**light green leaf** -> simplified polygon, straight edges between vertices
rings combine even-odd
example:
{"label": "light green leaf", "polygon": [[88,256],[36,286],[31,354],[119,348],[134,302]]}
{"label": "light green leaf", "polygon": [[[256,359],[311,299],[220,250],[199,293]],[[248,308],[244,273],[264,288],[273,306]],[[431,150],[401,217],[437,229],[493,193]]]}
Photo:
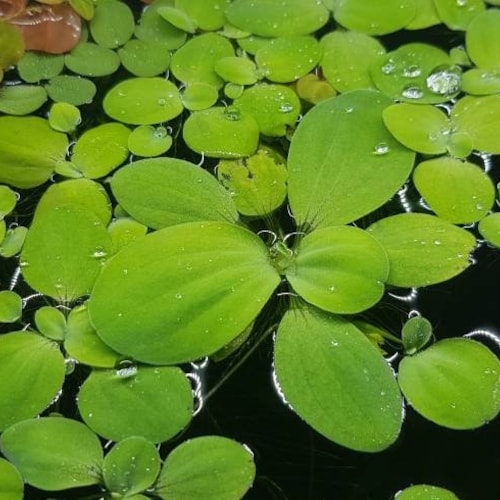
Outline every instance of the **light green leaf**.
{"label": "light green leaf", "polygon": [[25,226],[17,226],[7,230],[3,239],[0,237],[1,242],[0,247],[0,256],[5,258],[9,258],[14,256],[20,252],[23,245],[24,244],[24,240],[28,230]]}
{"label": "light green leaf", "polygon": [[64,65],[64,56],[62,55],[51,54],[35,51],[27,51],[17,63],[17,70],[21,79],[28,83],[37,83],[41,80],[47,80],[56,76],[62,72]]}
{"label": "light green leaf", "polygon": [[90,21],[93,17],[95,12],[95,8],[93,0],[69,0],[68,2],[71,7],[85,20]]}
{"label": "light green leaf", "polygon": [[211,174],[194,164],[174,158],[160,158],[136,161],[122,168],[113,176],[111,183],[113,193],[122,207],[138,221],[150,227],[157,229],[172,225],[195,221],[219,221],[236,222],[238,214],[230,196]]}
{"label": "light green leaf", "polygon": [[52,491],[96,484],[100,482],[100,470],[103,458],[103,453],[99,440],[96,435],[80,422],[62,417],[47,417],[38,419],[26,420],[13,425],[4,432],[0,439],[0,447],[2,452],[19,470],[27,483],[43,490]]}
{"label": "light green leaf", "polygon": [[214,31],[222,28],[226,20],[224,14],[225,8],[229,5],[231,0],[175,0],[175,7],[184,11],[190,16],[202,31]]}
{"label": "light green leaf", "polygon": [[419,164],[414,171],[413,178],[416,187],[432,210],[440,217],[456,224],[468,224],[478,221],[486,215],[493,205],[495,200],[495,187],[490,177],[479,167],[474,164],[447,157],[442,157],[436,159],[428,160]]}
{"label": "light green leaf", "polygon": [[498,154],[500,153],[500,95],[492,95],[483,97],[465,96],[456,103],[451,112],[451,119],[458,132],[468,135],[472,139],[473,148],[483,152]]}
{"label": "light green leaf", "polygon": [[296,256],[293,262],[286,270],[286,276],[295,291],[305,300],[327,311],[345,314],[356,313],[367,309],[379,301],[384,292],[384,284],[389,272],[388,260],[385,251],[377,241],[365,231],[351,226],[333,226],[316,230],[305,236],[299,243],[295,251]]}
{"label": "light green leaf", "polygon": [[0,457],[0,477],[2,478],[2,482],[0,485],[0,500],[23,500],[24,484],[22,476],[14,466],[6,460]]}
{"label": "light green leaf", "polygon": [[178,9],[174,7],[166,6],[161,6],[157,11],[159,15],[171,24],[177,28],[181,30],[191,34],[195,33],[197,29],[197,25],[184,10]]}
{"label": "light green leaf", "polygon": [[32,113],[40,108],[47,101],[47,94],[44,88],[42,87],[31,85],[16,85],[14,86],[8,86],[0,87],[0,112],[12,115],[26,115]]}
{"label": "light green leaf", "polygon": [[[52,297],[61,302],[70,302],[84,295],[89,294],[102,265],[101,261],[111,250],[110,237],[100,221],[96,220],[76,209],[68,207],[57,207],[53,210],[37,217],[28,232],[21,256],[21,264],[23,277],[31,287],[41,293]],[[73,236],[68,239],[68,233]]]}
{"label": "light green leaf", "polygon": [[467,231],[437,217],[431,215],[416,213],[406,213],[388,217],[371,225],[368,230],[382,245],[386,251],[389,258],[390,272],[386,283],[402,287],[414,287],[425,286],[445,281],[459,274],[470,265],[469,255],[475,247],[476,241],[473,235]]}
{"label": "light green leaf", "polygon": [[273,137],[285,136],[287,132],[287,127],[293,127],[298,119],[301,109],[301,105],[298,97],[295,92],[288,87],[283,85],[261,83],[246,89],[240,97],[234,101],[234,107],[244,113],[249,114],[255,119],[262,135]]}
{"label": "light green leaf", "polygon": [[48,407],[61,388],[64,380],[65,372],[64,359],[57,344],[37,334],[23,331],[5,334],[0,336],[0,431],[5,429],[16,422],[33,417]]}
{"label": "light green leaf", "polygon": [[487,216],[479,222],[478,229],[481,235],[490,243],[495,246],[500,248],[500,213],[494,213]]}
{"label": "light green leaf", "polygon": [[115,253],[125,246],[136,241],[146,235],[148,229],[146,225],[142,224],[131,218],[127,217],[119,218],[110,223],[108,227],[108,231],[111,237],[113,249],[113,253]]}
{"label": "light green leaf", "polygon": [[255,475],[255,467],[253,459],[253,455],[249,449],[234,441],[220,436],[203,436],[188,440],[179,445],[167,456],[156,487],[157,494],[164,500],[177,498],[190,499],[198,498],[201,491],[205,500],[232,500],[243,497],[254,481]]}
{"label": "light green leaf", "polygon": [[310,72],[318,64],[321,54],[320,46],[314,36],[303,35],[301,36],[293,36],[283,37],[271,40],[257,51],[255,55],[255,60],[261,74],[268,80],[273,82],[284,83],[294,81]]}
{"label": "light green leaf", "polygon": [[157,364],[178,363],[195,359],[213,353],[236,337],[258,314],[280,281],[279,274],[271,265],[267,249],[259,238],[241,227],[220,222],[196,222],[169,227],[148,235],[136,243],[126,247],[105,265],[92,293],[89,308],[91,319],[100,337],[117,351],[140,361]]}
{"label": "light green leaf", "polygon": [[83,304],[72,309],[67,319],[66,334],[64,341],[64,347],[68,355],[80,362],[93,367],[104,368],[112,368],[117,365],[122,356],[106,345],[98,336],[90,321],[88,313],[87,305]]}
{"label": "light green leaf", "polygon": [[298,96],[303,100],[312,104],[316,104],[336,95],[335,89],[325,80],[319,77],[315,73],[311,73],[304,76],[296,82],[296,91]]}
{"label": "light green leaf", "polygon": [[116,52],[108,48],[89,42],[80,42],[71,52],[65,55],[65,66],[73,72],[83,76],[97,77],[110,75],[116,71],[120,65],[120,60]]}
{"label": "light green leaf", "polygon": [[414,316],[407,320],[403,326],[402,331],[402,339],[406,355],[412,355],[423,348],[431,339],[433,332],[431,323],[425,318],[421,316]]}
{"label": "light green leaf", "polygon": [[103,47],[113,49],[125,44],[131,37],[134,31],[134,17],[132,12],[128,5],[124,2],[116,0],[107,0],[96,3],[95,13],[89,24],[90,33],[97,44]]}
{"label": "light green leaf", "polygon": [[320,29],[329,19],[329,11],[322,3],[315,0],[283,0],[279,2],[272,0],[234,0],[225,11],[228,21],[238,28],[253,34],[265,37],[272,37],[305,35]]}
{"label": "light green leaf", "polygon": [[127,124],[142,125],[154,124],[171,120],[180,114],[183,109],[177,87],[170,81],[157,77],[151,78],[134,78],[122,81],[113,87],[105,96],[103,102],[103,108],[107,115],[116,120]]}
{"label": "light green leaf", "polygon": [[178,50],[173,54],[171,62],[171,68],[172,72],[177,79],[188,85],[191,83],[204,83],[220,89],[223,85],[223,81],[214,70],[215,63],[220,59],[224,57],[234,56],[234,50],[232,44],[225,38],[220,35],[213,33],[206,33],[192,38]]}
{"label": "light green leaf", "polygon": [[56,102],[51,107],[48,118],[50,126],[56,131],[68,133],[73,132],[81,122],[81,117],[80,110],[75,106],[71,104],[62,102]]}
{"label": "light green leaf", "polygon": [[152,157],[161,155],[171,148],[173,141],[172,136],[168,134],[167,128],[160,126],[155,128],[155,127],[148,125],[142,125],[137,127],[129,134],[127,144],[128,148],[132,154],[144,157]]}
{"label": "light green leaf", "polygon": [[395,495],[394,500],[459,500],[457,496],[449,490],[431,485],[420,484],[412,486],[400,491]]}
{"label": "light green leaf", "polygon": [[385,49],[378,40],[365,34],[352,31],[346,31],[336,30],[324,36],[321,40],[322,55],[320,65],[327,80],[337,91],[342,92],[358,89],[368,89],[374,87],[370,74],[370,68],[377,58],[385,53]]}
{"label": "light green leaf", "polygon": [[11,24],[0,19],[0,70],[9,68],[11,66],[16,64],[18,60],[22,57],[25,51],[25,44],[20,32],[13,26]]}
{"label": "light green leaf", "polygon": [[94,431],[107,439],[118,441],[133,436],[140,436],[155,443],[166,441],[178,433],[189,423],[192,413],[192,393],[190,384],[184,373],[178,367],[153,367],[129,365],[121,368],[118,366],[116,370],[93,370],[81,386],[78,396],[78,408],[84,422]]}
{"label": "light green leaf", "polygon": [[500,9],[489,9],[484,12],[476,16],[469,24],[465,35],[465,39],[467,52],[470,58],[476,65],[482,69],[491,70],[498,70],[500,67],[500,41],[498,34],[500,27]]}
{"label": "light green leaf", "polygon": [[9,187],[4,185],[0,185],[0,220],[13,211],[16,206],[18,200],[18,196],[15,191],[14,191]]}
{"label": "light green leaf", "polygon": [[392,101],[376,91],[357,90],[327,100],[315,106],[302,120],[292,138],[288,161],[289,178],[288,183],[289,203],[298,225],[327,226],[351,222],[369,213],[390,199],[405,181],[410,173],[414,159],[414,153],[398,143],[384,126],[381,113]]}
{"label": "light green leaf", "polygon": [[405,357],[400,363],[398,376],[399,384],[407,400],[421,415],[439,425],[454,429],[473,429],[485,424],[494,418],[500,412],[500,400],[498,393],[500,382],[500,361],[490,350],[480,343],[471,339],[457,338],[441,340],[427,349],[409,357]]}
{"label": "light green leaf", "polygon": [[420,0],[418,3],[418,8],[417,8],[415,17],[405,26],[405,30],[418,30],[427,28],[441,23],[441,19],[440,19],[435,6],[434,0]]}
{"label": "light green leaf", "polygon": [[324,313],[314,309],[301,308],[288,311],[280,323],[274,349],[274,358],[277,380],[285,398],[302,419],[322,435],[338,444],[357,451],[376,452],[385,449],[395,441],[399,433],[402,421],[402,399],[396,382],[389,366],[367,337],[352,324],[342,318]]}
{"label": "light green leaf", "polygon": [[107,175],[126,160],[129,152],[127,147],[130,131],[124,124],[111,122],[87,129],[74,145],[71,156],[71,161],[75,167],[79,169],[85,177],[93,179],[103,177]]}
{"label": "light green leaf", "polygon": [[21,317],[22,313],[22,300],[20,296],[16,293],[12,291],[8,290],[0,290],[0,323],[14,323]]}
{"label": "light green leaf", "polygon": [[219,181],[229,192],[238,211],[245,215],[264,215],[270,213],[281,205],[286,197],[286,186],[287,172],[284,158],[278,153],[267,147],[261,147],[254,155],[242,160],[221,160],[217,166],[217,174]]}
{"label": "light green leaf", "polygon": [[[257,148],[259,139],[259,127],[253,116],[234,107],[217,107],[212,108],[192,113],[184,123],[183,132],[183,138],[190,149],[208,157],[223,158],[239,158],[253,154]],[[199,132],[203,130],[203,135]]]}
{"label": "light green leaf", "polygon": [[257,78],[256,66],[253,61],[245,57],[235,56],[228,56],[220,59],[215,63],[214,68],[215,71],[223,80],[240,85],[251,85],[257,82]]}
{"label": "light green leaf", "polygon": [[141,437],[131,437],[116,443],[105,457],[103,465],[103,479],[107,489],[113,494],[129,497],[151,487],[155,481],[160,471],[160,457],[153,443]]}
{"label": "light green leaf", "polygon": [[64,340],[66,332],[66,317],[58,308],[50,306],[44,306],[36,310],[34,318],[35,324],[39,332],[48,338],[53,340],[60,341]]}
{"label": "light green leaf", "polygon": [[[39,186],[50,178],[57,163],[64,160],[68,143],[67,136],[51,129],[47,120],[37,117],[19,117],[1,116],[0,121],[0,182],[24,189]],[[29,141],[25,139],[29,136]]]}
{"label": "light green leaf", "polygon": [[45,88],[50,98],[56,102],[65,102],[77,106],[91,103],[94,96],[95,96],[97,89],[95,84],[91,80],[77,76],[69,75],[60,75],[51,79]]}
{"label": "light green leaf", "polygon": [[143,77],[152,77],[167,71],[170,64],[170,53],[167,46],[160,43],[162,42],[155,42],[133,39],[128,41],[125,45],[118,50],[118,52],[122,65],[130,72],[136,76]]}
{"label": "light green leaf", "polygon": [[462,91],[474,95],[488,95],[500,93],[500,69],[487,71],[479,68],[472,68],[465,72],[462,79]]}
{"label": "light green leaf", "polygon": [[396,139],[408,148],[421,153],[434,155],[445,154],[451,129],[449,120],[445,113],[440,109],[430,105],[421,105],[401,103],[389,106],[383,110],[382,116],[385,125]]}
{"label": "light green leaf", "polygon": [[345,0],[335,2],[333,13],[335,20],[346,28],[371,35],[382,35],[394,32],[406,27],[415,16],[417,4],[414,0],[385,0],[379,3],[368,3],[363,0]]}
{"label": "light green leaf", "polygon": [[456,31],[461,30],[466,30],[471,21],[479,14],[485,10],[484,0],[434,0],[435,7],[442,22],[449,28]]}
{"label": "light green leaf", "polygon": [[[219,92],[217,88],[212,85],[204,83],[190,83],[185,88],[181,96],[182,102],[185,108],[191,111],[197,111],[206,109],[211,107],[216,103],[219,98]],[[223,58],[220,60],[227,59],[228,58]]]}

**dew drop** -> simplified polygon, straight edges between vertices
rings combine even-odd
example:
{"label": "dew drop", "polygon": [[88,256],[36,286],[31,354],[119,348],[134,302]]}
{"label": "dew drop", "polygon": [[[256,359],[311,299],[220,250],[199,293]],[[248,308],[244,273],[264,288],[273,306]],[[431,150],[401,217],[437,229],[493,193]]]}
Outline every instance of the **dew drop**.
{"label": "dew drop", "polygon": [[436,94],[446,96],[454,94],[460,90],[461,84],[461,72],[458,67],[442,66],[437,66],[429,75],[426,80],[426,87],[432,92]]}
{"label": "dew drop", "polygon": [[92,257],[95,258],[102,258],[106,256],[108,252],[104,251],[103,247],[96,247],[95,251],[92,253]]}
{"label": "dew drop", "polygon": [[239,121],[240,119],[240,114],[239,110],[233,107],[228,107],[224,112],[225,118],[230,121]]}
{"label": "dew drop", "polygon": [[159,100],[158,98],[157,104],[160,106],[165,106],[167,101],[165,100],[167,99],[161,98]]}
{"label": "dew drop", "polygon": [[183,295],[179,292],[175,294],[175,298],[179,300],[183,298]]}
{"label": "dew drop", "polygon": [[373,154],[378,155],[383,155],[387,154],[390,150],[389,146],[385,142],[381,142],[377,144],[376,144],[373,149]]}
{"label": "dew drop", "polygon": [[127,275],[128,273],[128,269],[126,268],[124,268],[122,272],[123,272],[124,275]]}
{"label": "dew drop", "polygon": [[469,0],[456,0],[456,5],[459,7],[465,7],[467,5],[468,1]]}
{"label": "dew drop", "polygon": [[408,85],[403,88],[401,95],[406,98],[409,99],[419,99],[423,97],[423,92],[421,88],[417,86],[413,85]]}
{"label": "dew drop", "polygon": [[332,293],[335,291],[335,285],[331,285],[328,287],[328,291]]}
{"label": "dew drop", "polygon": [[124,360],[119,363],[115,373],[116,373],[116,375],[122,378],[128,378],[136,375],[138,370],[137,367],[132,361],[128,360]]}
{"label": "dew drop", "polygon": [[352,107],[346,107],[344,111],[349,114],[353,112],[354,110],[354,108]]}
{"label": "dew drop", "polygon": [[288,113],[292,111],[293,111],[293,107],[290,103],[286,102],[284,103],[282,103],[279,109],[280,112],[284,113]]}
{"label": "dew drop", "polygon": [[403,72],[403,76],[409,78],[416,78],[420,76],[422,72],[421,68],[417,65],[411,65],[406,68],[404,68]]}
{"label": "dew drop", "polygon": [[382,66],[381,71],[386,75],[391,75],[389,74],[395,73],[394,72],[396,68],[394,64],[390,62]]}
{"label": "dew drop", "polygon": [[24,260],[20,261],[19,265],[21,268],[25,268],[29,266],[31,264],[27,261],[22,261]]}

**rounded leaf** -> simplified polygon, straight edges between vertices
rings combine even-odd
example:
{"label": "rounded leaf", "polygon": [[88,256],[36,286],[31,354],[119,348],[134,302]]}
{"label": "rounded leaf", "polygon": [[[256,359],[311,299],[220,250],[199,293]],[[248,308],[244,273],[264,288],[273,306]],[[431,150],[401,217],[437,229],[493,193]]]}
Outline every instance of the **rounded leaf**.
{"label": "rounded leaf", "polygon": [[475,16],[473,20],[468,25],[465,36],[466,46],[467,52],[470,58],[476,65],[482,69],[489,69],[494,70],[500,68],[500,41],[498,35],[500,28],[500,9],[489,9]]}
{"label": "rounded leaf", "polygon": [[256,317],[280,281],[279,275],[270,262],[267,248],[257,236],[238,226],[219,222],[196,222],[173,226],[157,231],[126,247],[105,265],[92,293],[89,308],[91,319],[99,335],[108,345],[125,355],[137,360],[155,364],[169,364],[193,360],[215,352],[234,338]]}
{"label": "rounded leaf", "polygon": [[73,132],[81,122],[81,115],[79,109],[75,106],[71,104],[62,102],[57,102],[52,105],[48,116],[50,126],[56,131],[68,133]]}
{"label": "rounded leaf", "polygon": [[439,425],[454,429],[473,429],[483,425],[496,417],[500,410],[500,399],[498,392],[500,385],[500,361],[489,349],[479,342],[470,339],[456,338],[442,340],[412,356],[403,358],[399,366],[398,380],[402,391],[406,399],[421,415]]}
{"label": "rounded leaf", "polygon": [[448,28],[455,31],[466,30],[472,20],[485,10],[484,0],[466,0],[465,3],[461,0],[433,0],[440,19]]}
{"label": "rounded leaf", "polygon": [[0,19],[0,70],[9,68],[11,66],[16,64],[19,59],[23,56],[25,49],[25,45],[22,37],[18,30],[16,30],[14,26]]}
{"label": "rounded leaf", "polygon": [[41,80],[47,80],[60,74],[64,67],[64,55],[49,54],[35,51],[27,51],[17,63],[17,70],[21,79],[28,83],[37,83]]}
{"label": "rounded leaf", "polygon": [[198,26],[202,31],[214,31],[222,28],[226,21],[224,10],[230,2],[230,0],[175,0],[175,6],[185,12]]}
{"label": "rounded leaf", "polygon": [[11,463],[0,457],[0,477],[2,478],[2,482],[0,485],[0,500],[23,500],[24,484],[22,476],[19,472]]}
{"label": "rounded leaf", "polygon": [[16,85],[3,87],[0,92],[0,112],[12,115],[26,115],[32,113],[40,108],[47,101],[47,94],[44,88],[42,87],[31,85]]}
{"label": "rounded leaf", "polygon": [[150,227],[157,229],[177,224],[196,221],[221,221],[234,222],[239,218],[231,197],[215,178],[205,170],[186,161],[173,158],[159,158],[136,161],[122,168],[113,176],[111,183],[113,193],[122,207],[138,221]]}
{"label": "rounded leaf", "polygon": [[140,223],[134,219],[127,217],[121,217],[110,223],[108,227],[108,231],[111,237],[113,248],[113,253],[117,252],[127,245],[136,241],[146,235],[148,229],[146,225]]}
{"label": "rounded leaf", "polygon": [[494,213],[487,216],[479,222],[478,229],[481,235],[490,243],[495,246],[500,248],[500,213]]}
{"label": "rounded leaf", "polygon": [[18,196],[15,191],[14,191],[9,187],[4,185],[0,185],[0,220],[13,211],[16,206],[18,200]]}
{"label": "rounded leaf", "polygon": [[162,78],[134,78],[120,82],[107,93],[103,101],[103,108],[107,115],[118,121],[129,124],[140,125],[155,124],[173,119],[181,113],[183,109],[178,90],[173,83]]}
{"label": "rounded leaf", "polygon": [[126,43],[131,37],[134,31],[134,17],[132,12],[126,3],[116,0],[105,0],[107,1],[98,2],[96,6],[94,15],[89,24],[90,33],[97,44],[103,47],[113,49]]}
{"label": "rounded leaf", "polygon": [[72,51],[65,56],[65,66],[73,72],[83,76],[97,77],[110,75],[116,71],[120,65],[120,60],[117,54],[112,50],[90,42],[81,42]]}
{"label": "rounded leaf", "polygon": [[232,500],[243,497],[254,481],[255,475],[255,467],[251,451],[244,446],[232,440],[218,436],[204,436],[188,440],[179,445],[167,456],[156,487],[157,494],[163,499],[178,498],[192,499],[199,496],[199,492],[203,492],[203,498],[207,500]]}
{"label": "rounded leaf", "polygon": [[63,313],[58,308],[50,306],[43,306],[35,312],[34,320],[38,331],[48,338],[59,341],[64,340],[66,329],[66,319]]}
{"label": "rounded leaf", "polygon": [[431,323],[425,318],[421,316],[414,316],[407,320],[403,326],[402,331],[402,339],[406,354],[411,355],[423,348],[428,343],[432,336],[433,332]]}
{"label": "rounded leaf", "polygon": [[168,134],[167,128],[160,126],[155,128],[155,127],[148,125],[143,125],[136,128],[129,134],[127,144],[128,148],[132,154],[145,157],[159,156],[169,150],[173,142],[172,136]]}
{"label": "rounded leaf", "polygon": [[369,339],[351,323],[337,316],[326,314],[314,309],[301,308],[289,310],[280,323],[274,349],[274,361],[277,380],[285,398],[302,419],[322,435],[338,444],[357,451],[376,452],[385,449],[395,441],[399,433],[402,421],[402,399],[395,379],[389,366]]}
{"label": "rounded leaf", "polygon": [[163,46],[160,42],[153,42],[134,39],[130,40],[122,47],[118,51],[119,56],[122,64],[128,71],[136,76],[143,77],[152,77],[167,71],[170,64],[170,53],[167,46]]}
{"label": "rounded leaf", "polygon": [[2,290],[0,293],[0,323],[12,323],[16,321],[21,317],[22,313],[22,300],[20,296],[16,293],[12,291],[8,290]]}
{"label": "rounded leaf", "polygon": [[204,83],[189,83],[181,95],[182,102],[185,108],[191,111],[198,111],[212,107],[217,101],[219,97],[218,89],[212,85]]}
{"label": "rounded leaf", "polygon": [[467,231],[437,217],[431,215],[416,213],[406,213],[387,217],[371,225],[368,230],[383,246],[389,258],[390,270],[387,283],[402,287],[414,287],[425,286],[445,281],[459,274],[470,265],[469,254],[474,250],[476,243],[474,236]]}
{"label": "rounded leaf", "polygon": [[0,431],[5,429],[16,422],[33,417],[48,407],[61,388],[64,380],[65,372],[64,359],[57,344],[37,334],[28,332],[14,332],[0,336]]}
{"label": "rounded leaf", "polygon": [[24,242],[28,229],[23,226],[17,226],[13,228],[6,231],[5,236],[1,242],[0,247],[0,256],[5,258],[9,258],[14,256],[20,252]]}
{"label": "rounded leaf", "polygon": [[60,75],[51,79],[45,88],[50,98],[56,102],[63,102],[77,106],[90,103],[95,95],[97,90],[96,86],[91,80],[71,75]]}
{"label": "rounded leaf", "polygon": [[292,138],[288,160],[288,191],[290,207],[299,226],[305,223],[315,226],[329,226],[351,222],[369,213],[389,200],[409,176],[414,160],[414,153],[395,140],[384,125],[381,116],[382,112],[392,101],[376,91],[356,90],[325,101],[312,108],[300,123]]}
{"label": "rounded leaf", "polygon": [[430,485],[419,484],[404,489],[400,491],[395,495],[394,500],[459,500],[457,496],[449,490],[442,488]]}
{"label": "rounded leaf", "polygon": [[115,370],[93,370],[81,386],[78,396],[78,408],[84,422],[98,434],[107,439],[118,441],[133,436],[139,436],[156,443],[168,440],[179,432],[189,423],[192,413],[192,393],[190,384],[184,373],[178,367],[153,367],[129,365]]}
{"label": "rounded leaf", "polygon": [[334,226],[316,230],[305,236],[299,243],[295,251],[296,256],[293,262],[286,270],[286,276],[293,288],[303,299],[327,311],[345,314],[356,313],[367,309],[379,301],[384,292],[384,284],[389,272],[388,258],[380,244],[367,232],[351,226]]}
{"label": "rounded leaf", "polygon": [[74,420],[61,417],[47,417],[38,419],[25,420],[14,425],[5,430],[0,439],[0,450],[18,469],[27,483],[37,488],[52,491],[96,484],[100,484],[100,470],[103,458],[103,454],[100,442],[96,435],[83,424]]}
{"label": "rounded leaf", "polygon": [[214,68],[217,74],[226,81],[240,85],[251,85],[257,82],[257,78],[256,67],[254,62],[246,57],[228,56],[220,59],[215,63]]}

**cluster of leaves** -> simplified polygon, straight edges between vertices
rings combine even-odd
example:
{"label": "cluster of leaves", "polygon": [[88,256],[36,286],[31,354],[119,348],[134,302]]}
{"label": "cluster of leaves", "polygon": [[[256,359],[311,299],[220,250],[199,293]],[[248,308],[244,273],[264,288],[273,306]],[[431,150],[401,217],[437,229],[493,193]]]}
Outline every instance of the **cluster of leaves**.
{"label": "cluster of leaves", "polygon": [[[201,498],[240,498],[251,485],[255,472],[251,453],[240,444],[212,435],[183,443],[168,455],[162,467],[155,444],[166,442],[187,427],[193,415],[193,393],[187,366],[205,357],[218,360],[253,345],[274,330],[274,377],[284,399],[311,427],[335,443],[366,453],[386,449],[398,438],[404,416],[403,397],[425,418],[452,429],[474,429],[493,419],[500,410],[500,361],[485,345],[465,337],[432,342],[432,326],[421,316],[406,321],[401,332],[389,332],[367,322],[363,314],[382,299],[387,288],[417,288],[449,280],[468,268],[477,242],[474,227],[489,244],[500,247],[500,219],[494,211],[497,188],[476,159],[500,152],[500,11],[479,0],[388,1],[372,6],[361,0],[282,0],[156,0],[144,9],[116,0],[99,0],[91,7],[80,42],[65,55],[1,51],[0,67],[8,69],[0,95],[0,257],[19,266],[14,278],[0,293],[0,321],[10,326],[0,339],[0,448],[6,459],[0,465],[11,482],[2,488],[21,499],[23,480],[40,489],[51,490],[98,484],[114,497]],[[420,30],[440,23],[465,34],[465,46],[446,50],[424,43],[407,43],[387,52],[379,36],[401,30]],[[379,209],[411,183],[423,199],[420,208],[385,217]],[[71,377],[84,377],[71,412],[58,407],[58,399]],[[270,300],[278,301],[281,315],[263,332],[253,326]],[[28,227],[17,224],[24,216],[16,190],[39,197]],[[11,46],[11,27],[0,26],[0,48]],[[32,294],[43,296],[47,304],[28,315]],[[439,494],[426,486],[397,498]],[[99,437],[116,443],[104,459]],[[394,368],[383,358],[389,350],[401,357]],[[210,159],[198,166],[191,161],[196,154]]]}

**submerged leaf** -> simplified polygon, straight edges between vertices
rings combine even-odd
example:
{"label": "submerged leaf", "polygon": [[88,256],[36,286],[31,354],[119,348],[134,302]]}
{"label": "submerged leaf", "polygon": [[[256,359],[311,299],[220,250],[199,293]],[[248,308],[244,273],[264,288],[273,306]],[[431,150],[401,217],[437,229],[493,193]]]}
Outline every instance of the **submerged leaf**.
{"label": "submerged leaf", "polygon": [[317,431],[334,442],[357,451],[376,452],[385,449],[395,441],[399,433],[402,421],[402,399],[396,382],[389,366],[368,338],[351,323],[339,317],[308,308],[297,308],[287,312],[280,324],[274,348],[274,358],[277,380],[285,398],[298,414],[302,418]]}

